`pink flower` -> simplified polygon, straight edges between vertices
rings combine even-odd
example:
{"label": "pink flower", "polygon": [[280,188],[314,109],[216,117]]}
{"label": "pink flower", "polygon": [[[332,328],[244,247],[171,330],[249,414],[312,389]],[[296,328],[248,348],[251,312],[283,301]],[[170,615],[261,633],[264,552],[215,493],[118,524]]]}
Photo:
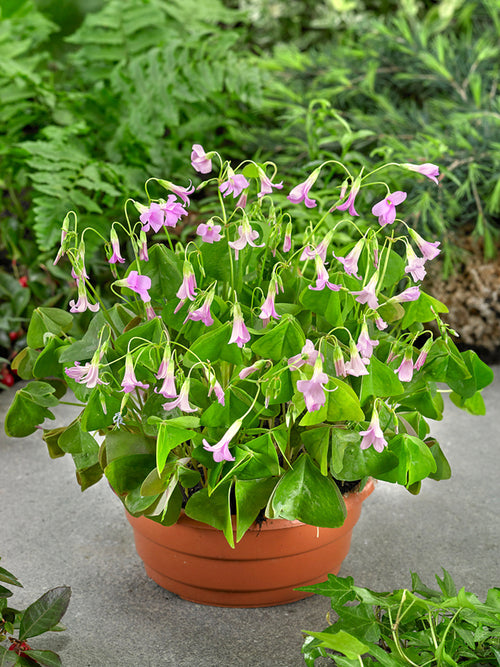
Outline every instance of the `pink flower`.
{"label": "pink flower", "polygon": [[176,294],[176,295],[180,300],[173,313],[177,313],[188,299],[194,302],[196,294],[195,294],[197,286],[196,279],[192,265],[188,260],[185,260],[183,266],[183,280]]}
{"label": "pink flower", "polygon": [[216,377],[215,373],[211,370],[205,371],[209,382],[209,386],[208,397],[210,397],[213,391],[219,403],[223,406],[225,405],[225,398],[224,391],[222,387]]}
{"label": "pink flower", "polygon": [[421,369],[425,362],[429,351],[433,343],[433,339],[431,335],[427,340],[420,352],[413,366],[414,370],[417,371]]}
{"label": "pink flower", "polygon": [[168,195],[167,202],[161,203],[161,208],[164,214],[165,218],[164,222],[165,226],[170,227],[175,227],[180,218],[187,215],[187,212],[179,202],[177,202],[175,195]]}
{"label": "pink flower", "polygon": [[190,180],[190,187],[186,188],[185,187],[176,185],[169,181],[161,179],[158,179],[158,183],[166,189],[171,191],[183,201],[185,205],[189,206],[190,202],[189,195],[193,193],[195,189]]}
{"label": "pink flower", "polygon": [[382,331],[386,329],[388,326],[388,325],[381,317],[377,317],[376,319],[375,317],[375,324],[378,330]]}
{"label": "pink flower", "polygon": [[277,281],[273,278],[270,283],[268,289],[267,297],[261,307],[261,311],[258,317],[263,320],[265,327],[271,318],[280,319],[280,317],[277,313],[275,309],[275,299],[277,292]]}
{"label": "pink flower", "polygon": [[307,259],[313,259],[317,255],[320,257],[323,263],[326,262],[326,257],[329,244],[331,240],[333,233],[332,229],[331,231],[327,232],[321,242],[314,248],[312,248],[308,245],[304,248],[302,254],[300,258],[301,262]]}
{"label": "pink flower", "polygon": [[361,252],[364,246],[364,240],[362,237],[355,245],[345,258],[336,256],[333,252],[333,257],[339,261],[340,261],[344,268],[345,272],[349,275],[353,275],[359,279],[361,278],[357,275],[358,267],[358,263]]}
{"label": "pink flower", "polygon": [[440,244],[440,242],[429,242],[423,239],[417,232],[410,228],[408,230],[410,234],[416,243],[423,256],[425,260],[432,260],[440,254],[440,250],[438,247]]}
{"label": "pink flower", "polygon": [[221,225],[214,224],[212,220],[209,220],[206,224],[202,223],[197,227],[196,232],[201,238],[203,242],[212,244],[212,243],[220,241],[222,237],[220,233]]}
{"label": "pink flower", "polygon": [[130,272],[124,281],[118,281],[114,284],[121,286],[125,286],[137,293],[138,293],[143,302],[148,303],[151,299],[151,298],[148,292],[151,286],[151,278],[144,275],[140,275],[136,270]]}
{"label": "pink flower", "polygon": [[363,437],[359,447],[363,450],[368,448],[372,445],[376,451],[380,453],[388,444],[380,427],[378,414],[375,408],[374,408],[369,428],[365,431],[360,431],[360,433]]}
{"label": "pink flower", "polygon": [[227,195],[232,194],[234,198],[238,197],[241,193],[243,189],[247,188],[250,184],[246,178],[241,174],[235,174],[233,170],[229,166],[227,177],[227,181],[223,182],[218,188],[225,198]]}
{"label": "pink flower", "polygon": [[110,233],[110,238],[112,249],[112,254],[109,260],[109,263],[117,263],[115,262],[123,263],[126,261],[121,255],[119,241],[118,236],[113,226]]}
{"label": "pink flower", "polygon": [[350,294],[357,295],[355,300],[362,304],[367,304],[370,309],[376,310],[379,306],[375,291],[378,279],[378,275],[376,272],[372,277],[367,285],[363,289],[359,291],[354,291]]}
{"label": "pink flower", "polygon": [[212,452],[214,461],[216,462],[227,461],[234,461],[235,459],[231,454],[229,450],[229,444],[238,432],[242,424],[242,419],[237,419],[229,428],[219,442],[214,445],[210,445],[206,439],[202,440],[204,449],[208,451]]}
{"label": "pink flower", "polygon": [[282,182],[278,183],[272,183],[270,179],[260,167],[258,167],[258,172],[261,185],[260,191],[258,194],[258,198],[262,197],[267,194],[272,194],[272,188],[280,189],[284,188]]}
{"label": "pink flower", "polygon": [[158,232],[164,224],[165,215],[161,206],[157,203],[154,202],[150,204],[149,208],[141,207],[142,211],[140,215],[140,220],[143,225],[142,227],[142,231],[146,232],[153,228],[153,232]]}
{"label": "pink flower", "polygon": [[349,361],[345,363],[345,368],[346,374],[356,377],[369,374],[355,344],[351,341],[350,348],[351,357]]}
{"label": "pink flower", "polygon": [[178,408],[184,412],[195,412],[198,408],[191,406],[189,402],[189,397],[190,381],[187,377],[182,386],[178,397],[173,401],[164,403],[162,406],[164,410],[169,411],[173,410],[174,408]]}
{"label": "pink flower", "polygon": [[291,371],[297,370],[305,364],[309,365],[314,366],[318,357],[319,353],[315,348],[311,340],[306,339],[305,343],[300,353],[288,359],[288,365]]}
{"label": "pink flower", "polygon": [[254,242],[260,234],[252,229],[247,219],[244,219],[242,224],[238,226],[238,231],[239,237],[234,241],[227,244],[235,250],[235,258],[238,259],[239,251],[243,249],[247,244],[253,247],[263,247],[265,244],[256,245]]}
{"label": "pink flower", "polygon": [[414,281],[423,280],[426,274],[426,271],[424,267],[425,262],[425,258],[419,258],[415,253],[411,247],[408,244],[406,250],[406,255],[408,263],[405,269],[405,273],[410,273]]}
{"label": "pink flower", "polygon": [[266,365],[267,361],[268,360],[262,359],[255,362],[255,363],[250,366],[243,368],[239,373],[239,378],[243,380]]}
{"label": "pink flower", "polygon": [[163,381],[161,388],[159,390],[155,388],[155,392],[160,394],[166,398],[175,398],[177,395],[175,384],[175,369],[169,348],[167,345],[163,358],[156,375],[156,379],[162,379]]}
{"label": "pink flower", "polygon": [[408,302],[415,301],[419,298],[420,294],[420,290],[419,286],[413,286],[406,289],[398,295],[393,296],[389,301],[404,302]]}
{"label": "pink flower", "polygon": [[241,348],[249,341],[251,337],[245,324],[239,304],[236,302],[233,308],[233,322],[232,333],[228,344],[235,343]]}
{"label": "pink flower", "polygon": [[73,367],[65,369],[65,374],[79,383],[85,384],[89,388],[93,388],[98,384],[107,384],[98,378],[99,370],[99,363],[98,359],[92,360],[92,363],[87,362],[84,366],[80,366],[80,362],[76,361]]}
{"label": "pink flower", "polygon": [[347,375],[347,371],[345,367],[344,355],[338,343],[334,346],[333,358],[336,375],[340,377],[344,377]]}
{"label": "pink flower", "polygon": [[245,208],[247,204],[247,198],[248,194],[247,190],[244,190],[241,194],[236,204],[236,208],[238,208],[245,209]]}
{"label": "pink flower", "polygon": [[358,177],[353,183],[351,190],[345,202],[336,206],[337,210],[344,211],[348,210],[349,214],[353,216],[359,216],[354,207],[355,199],[360,189],[361,179]]}
{"label": "pink flower", "polygon": [[149,261],[147,242],[147,238],[145,233],[141,229],[138,245],[138,256],[141,261]]}
{"label": "pink flower", "polygon": [[297,381],[297,388],[303,395],[305,401],[307,412],[313,412],[319,410],[326,402],[326,396],[324,386],[328,381],[328,375],[322,371],[322,361],[317,359],[314,369],[313,374],[310,380],[301,380]]}
{"label": "pink flower", "polygon": [[395,191],[393,194],[389,193],[386,198],[375,204],[372,208],[372,214],[378,217],[379,225],[384,226],[393,223],[396,217],[396,206],[403,202],[407,197],[407,193],[400,191]]}
{"label": "pink flower", "polygon": [[123,388],[123,393],[128,393],[132,392],[136,388],[143,389],[145,390],[149,388],[149,385],[140,382],[136,379],[134,371],[133,360],[131,354],[127,352],[125,363],[125,370],[123,379],[121,384]]}
{"label": "pink flower", "polygon": [[399,380],[402,382],[409,382],[412,380],[414,367],[413,364],[412,353],[412,349],[406,349],[404,355],[403,360],[398,368],[394,372],[398,374]]}
{"label": "pink flower", "polygon": [[196,171],[200,173],[205,174],[209,173],[212,169],[212,165],[211,156],[214,153],[208,153],[208,155],[200,144],[193,144],[192,148],[191,159],[191,163],[193,167]]}
{"label": "pink flower", "polygon": [[335,291],[339,291],[341,288],[341,286],[330,282],[328,272],[320,256],[315,254],[316,281],[316,286],[309,285],[309,289],[316,291],[322,290],[327,286],[330,290]]}
{"label": "pink flower", "polygon": [[316,168],[304,182],[299,184],[293,188],[287,197],[288,200],[295,204],[301,203],[303,200],[307,208],[312,208],[316,206],[316,201],[312,199],[308,196],[310,190],[316,181],[320,173],[320,168]]}
{"label": "pink flower", "polygon": [[76,302],[74,300],[70,300],[69,304],[71,313],[78,313],[85,312],[87,309],[93,312],[97,312],[99,309],[99,303],[91,304],[88,298],[86,288],[85,281],[81,275],[77,280],[78,288],[78,298]]}
{"label": "pink flower", "polygon": [[439,167],[431,163],[426,163],[419,165],[408,163],[406,163],[399,165],[409,170],[417,172],[427,177],[432,180],[438,185]]}
{"label": "pink flower", "polygon": [[290,251],[291,250],[292,242],[291,234],[292,232],[292,225],[290,221],[286,226],[285,230],[285,234],[283,244],[283,252],[286,253]]}
{"label": "pink flower", "polygon": [[197,321],[202,321],[207,327],[212,325],[214,322],[210,312],[210,308],[214,297],[214,292],[212,289],[207,295],[204,301],[200,307],[194,310],[190,310],[184,322],[188,320]]}
{"label": "pink flower", "polygon": [[364,361],[365,359],[368,360],[372,356],[374,347],[379,346],[379,341],[377,340],[370,339],[366,322],[363,322],[362,328],[356,347]]}

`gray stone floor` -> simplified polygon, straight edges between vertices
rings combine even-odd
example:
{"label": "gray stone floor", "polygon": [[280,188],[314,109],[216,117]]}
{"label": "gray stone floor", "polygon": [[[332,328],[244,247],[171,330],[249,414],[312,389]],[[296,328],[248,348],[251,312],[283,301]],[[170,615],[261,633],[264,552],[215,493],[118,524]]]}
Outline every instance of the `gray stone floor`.
{"label": "gray stone floor", "polygon": [[[121,506],[104,482],[81,494],[74,478],[73,462],[67,457],[52,462],[38,433],[19,441],[7,438],[1,430],[0,439],[0,503],[1,513],[0,554],[3,566],[15,573],[24,585],[13,597],[20,607],[28,604],[49,588],[64,584],[72,587],[72,600],[64,620],[68,631],[33,640],[35,647],[59,651],[65,667],[256,667],[293,667],[303,665],[301,629],[318,630],[324,627],[329,600],[318,596],[280,607],[259,609],[226,609],[206,607],[181,600],[148,580],[134,548],[132,535]],[[362,516],[354,532],[351,551],[340,573],[353,576],[358,584],[380,591],[410,585],[410,571],[417,571],[426,583],[434,584],[434,575],[444,566],[458,583],[484,598],[488,587],[500,585],[500,501],[499,484],[500,462],[500,369],[497,365],[495,383],[483,392],[488,412],[487,417],[473,417],[448,403],[443,422],[432,422],[432,432],[440,442],[452,465],[453,479],[443,482],[426,481],[419,496],[412,497],[404,489],[381,483],[364,505]],[[0,394],[0,415],[2,422],[14,392],[7,390]]]}

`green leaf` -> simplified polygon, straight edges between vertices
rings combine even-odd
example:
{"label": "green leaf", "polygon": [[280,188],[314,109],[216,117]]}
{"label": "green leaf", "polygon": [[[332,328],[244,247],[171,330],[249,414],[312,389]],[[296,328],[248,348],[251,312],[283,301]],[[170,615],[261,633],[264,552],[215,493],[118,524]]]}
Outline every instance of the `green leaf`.
{"label": "green leaf", "polygon": [[236,516],[237,520],[236,541],[239,542],[249,527],[253,524],[259,513],[266,506],[270,496],[276,484],[276,478],[269,477],[261,479],[244,479],[236,478],[235,483]]}
{"label": "green leaf", "polygon": [[447,381],[450,387],[453,391],[464,399],[472,398],[476,393],[491,383],[494,377],[493,372],[471,349],[461,353],[461,359],[465,364],[469,372],[469,377],[461,377],[455,378],[449,377],[450,365],[448,367]]}
{"label": "green leaf", "polygon": [[331,427],[325,426],[322,427],[309,429],[302,432],[300,436],[306,450],[319,465],[321,473],[326,476],[328,474],[329,450],[330,437]]}
{"label": "green leaf", "polygon": [[120,354],[124,354],[128,351],[132,351],[144,345],[144,340],[154,343],[159,343],[162,339],[162,327],[159,318],[155,318],[151,320],[127,330],[116,339],[115,344],[116,349]]}
{"label": "green leaf", "polygon": [[81,414],[81,426],[84,431],[89,431],[100,430],[113,424],[114,415],[119,412],[121,404],[121,400],[118,396],[109,393],[98,385],[91,392],[86,400],[86,405]]}
{"label": "green leaf", "polygon": [[443,303],[421,291],[420,296],[416,301],[405,303],[404,307],[406,311],[405,315],[401,323],[401,329],[406,329],[416,322],[424,323],[436,320],[433,310],[437,313],[447,313],[448,309]]}
{"label": "green leaf", "polygon": [[332,606],[339,608],[348,602],[353,601],[356,596],[354,586],[354,579],[351,577],[342,577],[329,573],[327,576],[327,581],[316,584],[300,587],[298,590],[308,591],[317,594],[332,598]]}
{"label": "green leaf", "polygon": [[30,650],[25,652],[26,656],[37,662],[37,664],[41,665],[44,667],[61,667],[62,663],[60,658],[55,652],[48,650]]}
{"label": "green leaf", "polygon": [[252,344],[251,348],[254,353],[262,358],[267,358],[277,362],[295,355],[299,353],[304,345],[305,341],[305,337],[301,327],[295,318],[291,315],[285,314],[276,326],[266,329],[265,333],[261,336]]}
{"label": "green leaf", "polygon": [[14,667],[18,664],[17,661],[17,655],[10,651],[4,646],[0,645],[0,667]]}
{"label": "green leaf", "polygon": [[98,462],[99,445],[91,435],[81,429],[80,423],[76,421],[61,433],[57,445],[65,452],[71,454],[74,460],[77,470],[84,470],[93,466]]}
{"label": "green leaf", "polygon": [[26,609],[21,619],[19,631],[19,639],[24,641],[29,638],[37,636],[51,629],[60,621],[67,609],[71,595],[71,588],[64,586],[49,590],[45,593],[37,600]]}
{"label": "green leaf", "polygon": [[[364,420],[365,416],[360,406],[358,397],[352,388],[345,382],[336,378],[330,378],[326,388],[326,400],[325,405],[318,410],[306,413],[299,422],[300,426],[309,426],[325,422],[350,421],[359,421]],[[298,395],[299,406],[303,403],[303,398],[301,394]]]}
{"label": "green leaf", "polygon": [[53,420],[55,417],[48,407],[56,407],[60,402],[53,396],[54,388],[45,382],[32,381],[25,388],[18,390],[8,411],[5,420],[5,430],[8,435],[14,437],[24,437],[36,431],[37,426],[41,424],[48,418]]}
{"label": "green leaf", "polygon": [[437,481],[451,478],[451,468],[438,442],[432,439],[425,442],[429,445],[429,449],[436,463],[436,472],[429,474],[430,478]]}
{"label": "green leaf", "polygon": [[30,348],[39,348],[44,346],[44,335],[48,332],[56,336],[66,333],[71,329],[73,318],[72,314],[57,308],[45,307],[35,308],[32,314],[27,334],[27,343]]}
{"label": "green leaf", "polygon": [[452,402],[458,407],[465,410],[473,415],[480,416],[484,416],[486,413],[486,407],[481,393],[477,392],[470,397],[465,399],[455,392],[451,392],[449,396]]}
{"label": "green leaf", "polygon": [[370,652],[370,647],[357,639],[352,635],[341,630],[334,634],[323,632],[317,632],[303,631],[321,641],[321,646],[340,652],[348,658],[354,660],[365,654]]}
{"label": "green leaf", "polygon": [[398,459],[398,466],[389,472],[377,475],[379,479],[400,484],[408,487],[415,483],[424,479],[437,471],[437,466],[433,456],[428,445],[417,437],[405,434],[401,434],[394,437],[389,443],[387,450],[395,454]]}
{"label": "green leaf", "polygon": [[151,279],[151,287],[149,292],[153,300],[163,303],[165,299],[174,299],[182,281],[182,260],[171,250],[165,244],[155,244],[150,248],[148,253],[149,259],[147,265],[147,274]]}
{"label": "green leaf", "polygon": [[388,365],[383,363],[377,357],[372,356],[369,363],[366,368],[370,374],[362,376],[361,381],[361,388],[360,403],[363,404],[370,396],[381,397],[396,396],[405,392],[402,384],[395,373]]}
{"label": "green leaf", "polygon": [[12,361],[11,368],[16,371],[21,379],[25,380],[29,380],[33,379],[33,368],[37,358],[41,352],[28,347],[20,351]]}
{"label": "green leaf", "polygon": [[238,479],[256,479],[269,476],[279,475],[280,471],[280,467],[277,452],[269,432],[261,436],[257,437],[244,444],[238,445],[238,449],[244,452],[250,456],[248,461],[238,472]]}
{"label": "green leaf", "polygon": [[196,434],[195,432],[173,424],[168,421],[164,421],[159,425],[156,448],[156,453],[157,469],[160,474],[165,466],[169,452],[179,445],[193,438]]}
{"label": "green leaf", "polygon": [[192,344],[189,350],[184,357],[183,362],[185,366],[190,367],[197,363],[200,358],[203,361],[216,361],[220,359],[236,365],[242,364],[242,357],[240,348],[234,344],[229,345],[232,328],[231,323],[227,321],[224,325],[216,327],[215,324],[208,328],[208,331],[196,339]]}
{"label": "green leaf", "polygon": [[19,581],[14,575],[4,568],[0,566],[0,581],[10,584],[15,586],[22,587],[22,585]]}
{"label": "green leaf", "polygon": [[307,524],[322,527],[337,527],[343,525],[346,515],[346,508],[338,487],[333,480],[322,475],[320,471],[307,454],[302,454],[280,480],[274,490],[267,507],[266,514],[269,518],[284,518],[290,520],[299,520]]}
{"label": "green leaf", "polygon": [[185,509],[186,515],[196,520],[214,527],[219,530],[222,530],[230,546],[234,548],[234,536],[232,527],[230,501],[230,493],[232,485],[232,479],[218,486],[214,492],[209,495],[207,488],[202,488],[191,496],[188,500]]}
{"label": "green leaf", "polygon": [[124,456],[113,460],[104,468],[104,473],[114,491],[118,494],[126,493],[141,485],[150,472],[156,465],[155,457],[147,454],[134,455]]}
{"label": "green leaf", "polygon": [[359,449],[361,437],[357,431],[344,431],[335,428],[332,432],[332,453],[331,462],[332,474],[338,479],[346,481],[354,481],[371,476],[377,478],[394,469],[398,463],[396,455],[387,448],[377,453],[373,447],[363,450]]}

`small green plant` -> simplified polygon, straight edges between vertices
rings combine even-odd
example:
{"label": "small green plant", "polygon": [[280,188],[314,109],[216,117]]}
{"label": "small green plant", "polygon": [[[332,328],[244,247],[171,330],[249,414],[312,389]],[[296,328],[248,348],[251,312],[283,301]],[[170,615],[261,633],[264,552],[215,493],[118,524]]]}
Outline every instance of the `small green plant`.
{"label": "small green plant", "polygon": [[443,569],[443,577],[435,576],[440,590],[429,589],[416,573],[412,573],[412,590],[400,589],[389,592],[376,592],[355,585],[352,577],[344,578],[329,574],[328,581],[301,588],[331,598],[331,605],[338,619],[321,632],[308,632],[302,650],[307,667],[313,667],[318,657],[330,657],[338,667],[369,667],[376,665],[391,667],[412,665],[416,667],[432,666],[437,667],[467,665],[478,667],[500,665],[500,588],[490,588],[484,603],[463,588],[457,592],[453,579],[447,571]]}
{"label": "small green plant", "polygon": [[8,600],[12,595],[12,591],[2,584],[21,587],[22,585],[12,573],[0,566],[0,623],[0,666],[5,667],[25,667],[38,665],[48,667],[58,667],[62,664],[59,656],[51,650],[37,650],[32,648],[27,640],[49,631],[60,631],[65,629],[59,623],[69,604],[72,589],[66,586],[57,587],[48,591],[25,609],[21,610],[9,606]]}

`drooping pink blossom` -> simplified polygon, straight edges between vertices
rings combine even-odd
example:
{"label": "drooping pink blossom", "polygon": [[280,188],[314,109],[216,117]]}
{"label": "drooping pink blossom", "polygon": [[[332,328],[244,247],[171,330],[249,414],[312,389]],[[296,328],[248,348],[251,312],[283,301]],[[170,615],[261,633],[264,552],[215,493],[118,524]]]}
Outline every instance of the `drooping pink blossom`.
{"label": "drooping pink blossom", "polygon": [[274,277],[270,282],[266,298],[261,307],[261,311],[258,317],[263,320],[264,326],[267,326],[271,318],[280,319],[280,315],[277,314],[275,307],[275,300],[277,292],[277,282]]}
{"label": "drooping pink blossom", "polygon": [[314,368],[313,374],[310,380],[301,380],[297,381],[297,388],[303,395],[307,411],[312,412],[319,410],[326,402],[326,395],[324,387],[328,382],[329,379],[327,374],[323,372],[323,368],[321,360],[317,358]]}
{"label": "drooping pink blossom", "polygon": [[285,229],[285,233],[283,243],[283,251],[284,253],[288,253],[291,249],[292,243],[292,226],[291,222],[288,222]]}
{"label": "drooping pink blossom", "polygon": [[420,296],[420,290],[419,286],[411,286],[399,294],[392,297],[388,301],[405,302],[417,301]]}
{"label": "drooping pink blossom", "polygon": [[357,275],[358,269],[358,263],[362,250],[364,246],[364,238],[361,238],[355,245],[349,253],[344,257],[340,257],[333,253],[333,257],[339,261],[340,261],[343,266],[345,271],[348,275],[352,275],[359,279],[361,278]]}
{"label": "drooping pink blossom", "polygon": [[248,191],[247,190],[243,190],[236,204],[235,208],[238,208],[245,209],[247,204]]}
{"label": "drooping pink blossom", "polygon": [[77,301],[71,299],[69,303],[71,313],[81,313],[86,311],[87,309],[93,312],[97,312],[99,309],[99,303],[92,304],[89,300],[86,288],[85,280],[81,277],[77,278],[78,292],[78,297]]}
{"label": "drooping pink blossom", "polygon": [[394,372],[398,374],[398,377],[401,382],[409,382],[412,380],[414,368],[413,363],[412,352],[411,348],[406,349],[404,354],[403,359],[400,365]]}
{"label": "drooping pink blossom", "polygon": [[165,216],[163,209],[157,202],[152,202],[149,207],[144,207],[141,205],[136,204],[137,207],[140,206],[142,210],[140,214],[140,221],[142,224],[142,231],[147,232],[151,229],[155,232],[158,232],[164,224]]}
{"label": "drooping pink blossom", "polygon": [[175,196],[179,197],[183,201],[184,205],[189,206],[190,202],[189,196],[194,192],[195,189],[190,180],[190,187],[185,187],[177,185],[169,181],[161,179],[158,179],[158,183],[164,187],[164,188],[173,192]]}
{"label": "drooping pink blossom", "polygon": [[206,296],[201,306],[196,309],[189,311],[187,316],[184,322],[188,320],[197,321],[202,321],[207,327],[212,325],[214,321],[211,314],[210,309],[214,296],[214,290],[211,290]]}
{"label": "drooping pink blossom", "polygon": [[212,452],[213,458],[215,462],[228,461],[233,461],[236,459],[231,454],[229,450],[229,445],[232,440],[237,434],[242,425],[242,419],[237,419],[228,429],[219,442],[214,445],[210,445],[206,439],[202,440],[204,449],[208,451]]}
{"label": "drooping pink blossom", "polygon": [[207,243],[212,244],[221,240],[222,236],[220,233],[221,229],[221,225],[215,224],[211,218],[207,223],[202,223],[197,226],[196,232],[201,238],[203,242]]}
{"label": "drooping pink blossom", "polygon": [[374,407],[370,424],[366,431],[360,431],[360,433],[363,437],[359,447],[364,450],[372,446],[374,447],[375,451],[381,453],[388,444],[381,429],[377,410]]}
{"label": "drooping pink blossom", "polygon": [[230,194],[232,194],[234,198],[238,197],[245,188],[249,187],[250,184],[243,174],[236,174],[229,166],[227,176],[227,180],[220,185],[219,189],[224,198]]}
{"label": "drooping pink blossom", "polygon": [[112,254],[108,261],[113,264],[117,262],[124,263],[125,259],[121,255],[119,240],[118,236],[113,226],[110,233],[110,240],[112,248]]}
{"label": "drooping pink blossom", "polygon": [[195,301],[197,287],[195,274],[191,263],[187,260],[185,260],[183,266],[183,280],[176,294],[176,295],[180,300],[174,311],[175,314],[179,311],[187,300]]}
{"label": "drooping pink blossom", "polygon": [[346,374],[356,377],[369,374],[364,362],[361,357],[357,348],[355,344],[351,340],[350,349],[350,353],[351,355],[349,361],[345,362],[345,368]]}
{"label": "drooping pink blossom", "polygon": [[160,394],[166,398],[173,398],[177,397],[177,393],[175,385],[175,368],[173,359],[168,344],[165,349],[164,354],[156,375],[156,378],[163,381],[162,385],[160,389],[155,388],[155,392]]}
{"label": "drooping pink blossom", "polygon": [[209,382],[208,398],[213,392],[216,397],[218,402],[223,406],[225,405],[225,396],[224,391],[214,372],[211,370],[205,370],[205,373]]}
{"label": "drooping pink blossom", "polygon": [[73,367],[65,368],[65,374],[79,383],[84,384],[89,388],[93,388],[99,384],[108,384],[99,379],[99,359],[98,358],[92,359],[92,363],[87,362],[84,366],[80,366],[80,362],[76,361]]}
{"label": "drooping pink blossom", "polygon": [[358,176],[354,181],[349,194],[345,202],[341,203],[336,206],[337,210],[343,211],[347,210],[350,215],[355,216],[360,216],[357,212],[354,207],[355,199],[359,191],[361,183],[361,180]]}
{"label": "drooping pink blossom", "polygon": [[250,366],[243,368],[238,374],[240,379],[245,379],[255,372],[256,372],[262,368],[267,364],[267,360],[261,359],[255,362]]}
{"label": "drooping pink blossom", "polygon": [[379,225],[385,226],[393,223],[396,217],[396,206],[402,203],[407,197],[407,193],[402,191],[396,191],[393,193],[389,193],[384,199],[380,201],[372,207],[372,214],[378,217]]}
{"label": "drooping pink blossom", "polygon": [[319,355],[319,351],[315,349],[314,345],[312,341],[308,339],[306,339],[305,343],[300,353],[288,359],[288,365],[291,370],[297,370],[301,367],[306,364],[314,366]]}
{"label": "drooping pink blossom", "polygon": [[228,245],[234,249],[236,261],[237,259],[238,261],[239,251],[246,247],[247,244],[253,247],[263,247],[265,243],[259,244],[255,244],[254,241],[258,238],[259,234],[257,231],[253,230],[246,217],[238,228],[238,238],[233,241],[228,242]]}
{"label": "drooping pink blossom", "polygon": [[378,273],[376,272],[372,277],[368,283],[362,290],[358,291],[352,291],[351,294],[355,296],[356,301],[362,304],[367,304],[370,309],[376,310],[379,306],[376,294],[376,287],[378,279]]}
{"label": "drooping pink blossom", "polygon": [[138,294],[144,303],[150,302],[151,298],[148,291],[151,287],[151,279],[149,276],[141,275],[133,269],[128,275],[124,281],[117,281],[115,284],[119,286],[125,286]]}
{"label": "drooping pink blossom", "polygon": [[329,244],[333,235],[333,230],[329,230],[325,235],[321,242],[315,247],[311,247],[308,245],[304,247],[300,260],[304,261],[307,259],[314,259],[317,254],[320,257],[323,263],[326,262],[326,258]]}
{"label": "drooping pink blossom", "polygon": [[438,185],[439,167],[431,163],[424,163],[419,165],[415,164],[408,163],[400,164],[401,168],[402,167],[412,171],[417,172],[427,177],[432,180]]}
{"label": "drooping pink blossom", "polygon": [[231,336],[228,344],[235,343],[241,348],[249,341],[251,337],[245,324],[239,304],[236,302],[233,307],[233,323]]}
{"label": "drooping pink blossom", "polygon": [[327,287],[333,291],[337,291],[341,290],[341,285],[338,285],[329,281],[329,275],[327,270],[320,256],[315,254],[316,283],[315,286],[309,285],[309,289],[316,291],[320,291]]}
{"label": "drooping pink blossom", "polygon": [[437,241],[435,242],[429,242],[422,238],[417,232],[410,228],[408,230],[411,236],[416,243],[425,260],[432,260],[439,255],[441,251],[438,247],[441,243]]}
{"label": "drooping pink blossom", "polygon": [[147,241],[147,237],[145,233],[141,230],[137,247],[138,249],[138,256],[141,261],[149,261]]}
{"label": "drooping pink blossom", "polygon": [[425,266],[425,258],[419,258],[413,250],[409,244],[407,244],[406,249],[407,266],[405,268],[405,273],[410,273],[414,281],[419,281],[423,280],[426,274]]}
{"label": "drooping pink blossom", "polygon": [[164,223],[166,227],[175,227],[182,216],[186,216],[188,213],[180,202],[177,201],[175,195],[169,195],[166,202],[161,203],[161,208],[164,214]]}
{"label": "drooping pink blossom", "polygon": [[345,366],[345,362],[343,353],[338,343],[337,343],[334,348],[333,354],[333,358],[336,375],[340,377],[344,377],[348,374]]}
{"label": "drooping pink blossom", "polygon": [[320,168],[316,168],[306,180],[293,188],[287,197],[288,200],[295,204],[301,203],[303,200],[307,208],[312,208],[316,206],[316,201],[309,197],[309,191],[316,181],[320,173]]}
{"label": "drooping pink blossom", "polygon": [[421,369],[425,362],[427,358],[428,353],[433,343],[433,339],[431,335],[427,340],[421,350],[413,366],[414,370],[417,371]]}
{"label": "drooping pink blossom", "polygon": [[258,167],[258,173],[260,181],[261,187],[258,197],[260,198],[266,195],[272,193],[272,188],[281,189],[283,188],[283,183],[273,183],[269,177],[266,174],[262,168]]}
{"label": "drooping pink blossom", "polygon": [[175,400],[162,404],[163,409],[167,411],[171,411],[175,408],[179,408],[182,412],[195,412],[198,408],[190,405],[189,400],[190,381],[189,378],[186,378],[181,388],[180,392],[178,396]]}
{"label": "drooping pink blossom", "polygon": [[125,361],[125,370],[123,379],[121,384],[123,389],[123,393],[129,393],[137,388],[145,390],[149,388],[149,384],[145,384],[137,380],[135,375],[133,361],[131,354],[127,353]]}
{"label": "drooping pink blossom", "polygon": [[379,341],[374,339],[370,338],[366,321],[364,321],[362,327],[356,346],[362,358],[363,362],[370,359],[373,353],[373,348],[379,345]]}
{"label": "drooping pink blossom", "polygon": [[380,317],[376,317],[374,321],[375,321],[375,324],[378,330],[382,331],[386,329],[388,326],[388,324]]}
{"label": "drooping pink blossom", "polygon": [[206,153],[203,147],[199,144],[193,144],[192,148],[191,159],[191,163],[194,169],[199,173],[206,174],[212,171],[212,164],[211,157],[213,153]]}

